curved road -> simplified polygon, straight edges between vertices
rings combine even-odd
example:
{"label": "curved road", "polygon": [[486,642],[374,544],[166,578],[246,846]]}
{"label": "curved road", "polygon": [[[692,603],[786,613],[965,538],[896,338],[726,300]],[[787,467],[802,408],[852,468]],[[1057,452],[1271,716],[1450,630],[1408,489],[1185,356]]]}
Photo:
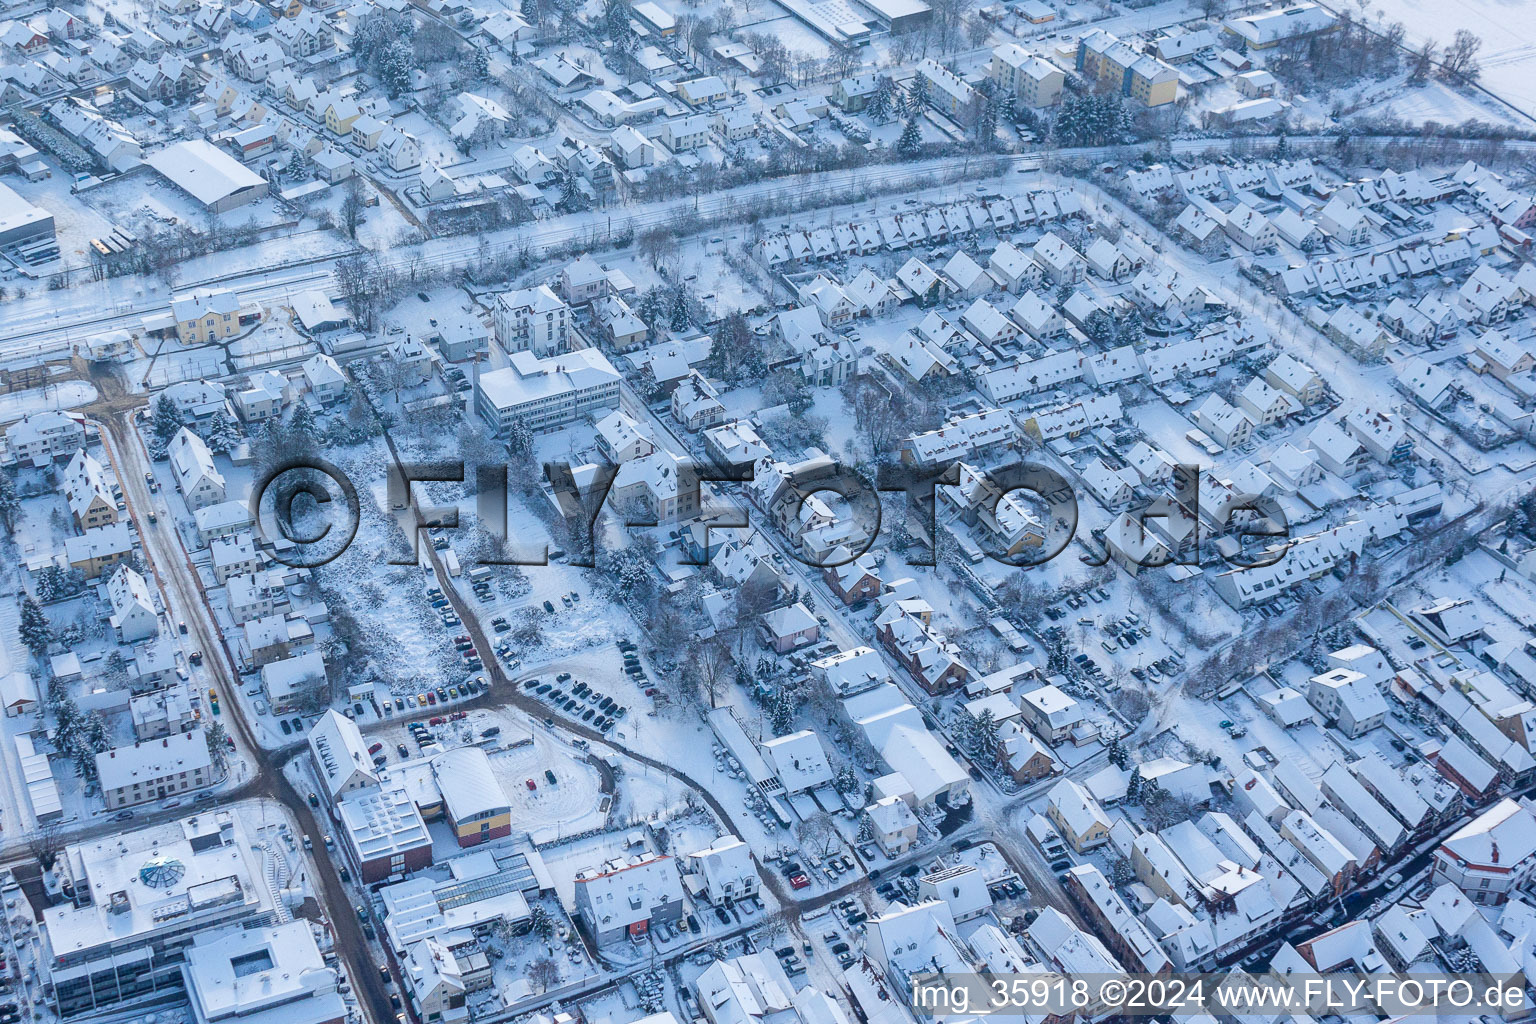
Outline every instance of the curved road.
{"label": "curved road", "polygon": [[[166,611],[177,609],[204,653],[204,665],[225,695],[226,720],[231,723],[254,764],[255,779],[225,795],[226,800],[265,794],[281,803],[298,823],[299,831],[311,839],[322,901],[339,955],[346,961],[353,986],[362,995],[366,1017],[376,1024],[389,1024],[395,1015],[348,895],[322,841],[328,830],[283,774],[284,751],[263,751],[244,717],[238,696],[240,683],[226,643],[211,619],[202,585],[177,535],[172,516],[161,517],[158,523],[147,522],[147,511],[154,507],[144,475],[150,468],[148,457],[130,420],[136,409],[148,402],[141,395],[127,401],[108,401],[86,412],[101,415],[97,422],[105,428],[101,437],[112,459],[147,559],[153,566],[164,597],[168,583],[171,591]],[[181,816],[172,811],[163,816],[166,821]]]}

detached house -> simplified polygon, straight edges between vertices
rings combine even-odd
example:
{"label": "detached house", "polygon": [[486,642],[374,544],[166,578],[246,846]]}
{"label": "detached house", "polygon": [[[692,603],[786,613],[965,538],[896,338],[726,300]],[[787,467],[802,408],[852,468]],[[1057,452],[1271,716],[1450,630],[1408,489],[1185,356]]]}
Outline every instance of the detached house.
{"label": "detached house", "polygon": [[1109,841],[1110,824],[1108,816],[1097,800],[1084,787],[1069,779],[1064,779],[1053,787],[1048,795],[1047,816],[1065,840],[1080,854],[1101,846]]}
{"label": "detached house", "polygon": [[718,398],[718,390],[696,370],[690,370],[674,389],[671,396],[671,412],[673,419],[690,431],[697,431],[716,426],[724,420],[725,410]]}
{"label": "detached house", "polygon": [[1268,383],[1294,397],[1301,406],[1308,407],[1323,397],[1326,387],[1321,377],[1311,368],[1288,354],[1282,354],[1265,367],[1264,378]]}
{"label": "detached house", "polygon": [[63,474],[63,489],[77,528],[82,531],[114,523],[118,521],[117,498],[102,466],[96,459],[81,449],[72,457]]}
{"label": "detached house", "polygon": [[212,454],[202,439],[184,426],[173,437],[167,449],[173,475],[189,509],[193,511],[225,500],[225,479],[215,466]]}
{"label": "detached house", "polygon": [[313,356],[303,364],[302,368],[306,389],[321,405],[328,405],[340,399],[345,391],[346,379],[334,358],[324,353],[320,353]]}
{"label": "detached house", "polygon": [[1231,405],[1218,395],[1212,392],[1196,410],[1193,416],[1194,422],[1224,448],[1231,448],[1246,443],[1251,435],[1253,423],[1246,412]]}
{"label": "detached house", "polygon": [[128,566],[119,566],[107,582],[107,592],[112,611],[109,621],[121,643],[130,644],[158,636],[160,631],[156,606],[143,576]]}

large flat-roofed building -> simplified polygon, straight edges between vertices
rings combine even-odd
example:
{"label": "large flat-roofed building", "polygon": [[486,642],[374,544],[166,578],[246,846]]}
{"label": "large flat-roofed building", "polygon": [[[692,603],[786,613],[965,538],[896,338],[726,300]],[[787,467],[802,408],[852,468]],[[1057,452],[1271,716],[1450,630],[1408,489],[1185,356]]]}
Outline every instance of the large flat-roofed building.
{"label": "large flat-roofed building", "polygon": [[326,965],[308,920],[296,920],[272,927],[223,929],[199,934],[186,955],[184,979],[195,1024],[206,1024],[235,1019],[251,1024],[340,1024],[347,1016],[347,1004],[338,990],[337,972]]}
{"label": "large flat-roofed building", "polygon": [[177,143],[149,156],[145,161],[166,179],[215,213],[224,213],[265,197],[268,189],[266,181],[222,150],[200,138]]}
{"label": "large flat-roofed building", "polygon": [[218,927],[268,925],[275,921],[274,898],[264,879],[260,856],[244,826],[241,809],[234,806],[131,832],[107,835],[67,845],[57,864],[65,901],[43,911],[42,938],[55,1009],[65,1018],[174,996],[183,989],[183,962],[196,934]]}
{"label": "large flat-roofed building", "polygon": [[932,19],[932,8],[923,0],[857,0],[858,6],[870,12],[882,28],[894,34],[902,33],[923,27]]}
{"label": "large flat-roofed building", "polygon": [[542,359],[527,351],[511,353],[510,366],[480,375],[475,394],[476,410],[499,434],[504,434],[518,421],[536,432],[552,430],[601,412],[618,409],[620,377],[606,358],[595,349],[582,349]]}
{"label": "large flat-roofed building", "polygon": [[433,861],[433,843],[422,815],[405,784],[387,784],[349,792],[336,808],[344,848],[352,858],[362,883],[370,884],[430,866]]}
{"label": "large flat-roofed building", "polygon": [[1279,8],[1270,8],[1254,13],[1229,17],[1223,24],[1224,33],[1251,49],[1267,49],[1285,42],[1331,31],[1337,27],[1337,19],[1330,11],[1313,3],[1301,3]]}
{"label": "large flat-roofed building", "polygon": [[53,216],[47,211],[35,205],[4,184],[0,182],[0,249],[40,240],[52,240],[56,234]]}
{"label": "large flat-roofed building", "polygon": [[397,953],[422,940],[477,928],[500,919],[515,926],[531,917],[529,901],[555,891],[555,882],[535,849],[498,844],[454,857],[406,880],[377,890],[385,912],[382,939]]}

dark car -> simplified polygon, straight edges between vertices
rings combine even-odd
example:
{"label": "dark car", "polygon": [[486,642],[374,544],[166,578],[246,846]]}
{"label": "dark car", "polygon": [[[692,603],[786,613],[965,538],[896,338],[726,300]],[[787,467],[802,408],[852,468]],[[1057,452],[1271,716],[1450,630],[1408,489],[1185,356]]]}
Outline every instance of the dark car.
{"label": "dark car", "polygon": [[291,735],[293,730],[288,720],[284,719],[280,719],[280,728],[285,735]]}
{"label": "dark car", "polygon": [[397,743],[397,752],[403,759],[409,755],[408,749],[404,743]]}
{"label": "dark car", "polygon": [[731,923],[731,915],[722,907],[716,907],[715,910],[717,916],[722,923],[728,925]]}
{"label": "dark car", "polygon": [[553,785],[557,784],[557,779],[551,769],[545,769],[544,775],[548,784]]}
{"label": "dark car", "polygon": [[553,605],[548,599],[543,602],[543,607],[547,613],[552,613],[556,610]]}

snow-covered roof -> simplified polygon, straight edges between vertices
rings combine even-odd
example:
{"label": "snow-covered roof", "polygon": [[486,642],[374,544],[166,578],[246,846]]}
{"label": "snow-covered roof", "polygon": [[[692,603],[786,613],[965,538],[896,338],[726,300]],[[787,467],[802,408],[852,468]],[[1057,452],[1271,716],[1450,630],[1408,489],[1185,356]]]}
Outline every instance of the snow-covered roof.
{"label": "snow-covered roof", "polygon": [[264,179],[206,140],[192,139],[177,143],[146,158],[147,163],[169,180],[205,205],[211,206],[241,191],[266,185]]}
{"label": "snow-covered roof", "polygon": [[763,754],[773,768],[788,792],[796,793],[830,783],[833,777],[831,766],[817,734],[809,729],[764,741],[762,745]]}

